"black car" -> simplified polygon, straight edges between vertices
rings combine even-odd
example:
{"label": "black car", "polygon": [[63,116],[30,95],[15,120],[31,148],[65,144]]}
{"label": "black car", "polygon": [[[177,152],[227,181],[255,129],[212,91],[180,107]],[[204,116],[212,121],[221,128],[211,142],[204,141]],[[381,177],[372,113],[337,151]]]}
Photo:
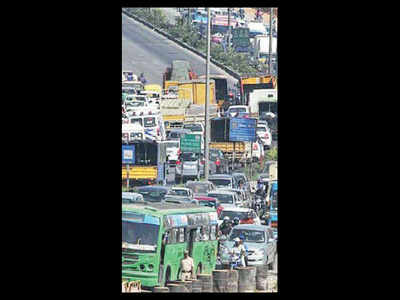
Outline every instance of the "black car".
{"label": "black car", "polygon": [[171,188],[164,186],[144,186],[140,187],[136,187],[135,192],[140,194],[143,196],[143,200],[145,201],[152,202],[162,202],[165,200],[165,196],[169,193],[171,193]]}
{"label": "black car", "polygon": [[212,161],[216,166],[216,173],[218,174],[229,173],[230,168],[229,165],[229,161],[228,159],[224,157],[224,155],[222,151],[218,149],[214,149],[210,148],[209,153],[210,151],[210,161]]}

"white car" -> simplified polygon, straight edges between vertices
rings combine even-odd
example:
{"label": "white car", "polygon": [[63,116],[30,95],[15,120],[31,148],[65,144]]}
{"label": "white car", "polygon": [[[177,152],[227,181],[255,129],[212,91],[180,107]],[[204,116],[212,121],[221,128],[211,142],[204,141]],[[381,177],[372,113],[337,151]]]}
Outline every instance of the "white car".
{"label": "white car", "polygon": [[172,187],[172,191],[179,196],[182,196],[187,197],[193,199],[193,193],[191,189],[182,187]]}
{"label": "white car", "polygon": [[232,207],[225,207],[223,203],[221,203],[221,204],[223,208],[219,216],[218,225],[219,226],[221,225],[225,216],[229,217],[230,221],[233,221],[234,218],[238,216],[239,220],[243,220],[247,218],[250,215],[252,220],[253,219],[255,225],[261,225],[261,221],[257,214],[254,210],[250,208]]}
{"label": "white car", "polygon": [[209,197],[217,198],[221,205],[225,208],[235,208],[242,204],[237,194],[234,192],[223,190],[218,189],[210,192],[206,195]]}
{"label": "white car", "polygon": [[229,117],[233,117],[238,113],[250,113],[249,111],[249,107],[244,105],[233,105],[231,106],[230,106],[225,114],[225,115]]}
{"label": "white car", "polygon": [[177,161],[179,158],[179,152],[180,144],[180,140],[169,140],[164,142],[166,145],[166,154],[168,158],[168,160],[175,161]]}
{"label": "white car", "polygon": [[256,130],[257,135],[259,136],[262,141],[264,145],[264,147],[270,147],[272,142],[272,137],[271,132],[268,126],[263,124],[258,124]]}

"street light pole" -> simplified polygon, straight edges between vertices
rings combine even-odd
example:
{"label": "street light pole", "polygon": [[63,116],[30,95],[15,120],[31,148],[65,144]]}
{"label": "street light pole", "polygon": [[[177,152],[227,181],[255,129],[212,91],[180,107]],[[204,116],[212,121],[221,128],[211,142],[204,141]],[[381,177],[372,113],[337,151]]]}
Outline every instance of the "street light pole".
{"label": "street light pole", "polygon": [[269,28],[269,61],[268,72],[269,70],[269,75],[271,75],[272,65],[272,59],[271,61],[272,54],[272,21],[273,13],[273,9],[271,6],[270,11]]}
{"label": "street light pole", "polygon": [[230,23],[231,25],[230,18],[230,8],[228,8],[228,49],[230,49],[230,41],[231,29],[230,25],[231,27]]}
{"label": "street light pole", "polygon": [[205,161],[204,170],[205,180],[208,180],[209,170],[209,147],[210,133],[209,110],[210,93],[209,80],[209,75],[210,53],[210,9],[211,8],[207,7],[207,51],[206,74],[206,90],[205,113],[205,141],[204,146],[205,154]]}

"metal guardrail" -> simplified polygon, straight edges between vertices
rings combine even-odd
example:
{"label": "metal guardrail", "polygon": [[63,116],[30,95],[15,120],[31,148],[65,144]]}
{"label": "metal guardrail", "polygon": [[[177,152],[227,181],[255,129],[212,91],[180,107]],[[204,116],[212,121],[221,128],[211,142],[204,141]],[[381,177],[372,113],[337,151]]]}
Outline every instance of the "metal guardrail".
{"label": "metal guardrail", "polygon": [[[188,50],[200,56],[205,59],[206,59],[206,55],[190,46],[182,41],[178,40],[168,33],[156,27],[150,23],[133,14],[132,13],[127,11],[126,9],[122,8],[122,12],[126,15],[132,18],[155,31],[171,40]],[[211,57],[210,58],[210,62],[222,69],[230,75],[238,80],[240,80],[241,76],[240,74],[234,71],[228,67],[222,64]]]}

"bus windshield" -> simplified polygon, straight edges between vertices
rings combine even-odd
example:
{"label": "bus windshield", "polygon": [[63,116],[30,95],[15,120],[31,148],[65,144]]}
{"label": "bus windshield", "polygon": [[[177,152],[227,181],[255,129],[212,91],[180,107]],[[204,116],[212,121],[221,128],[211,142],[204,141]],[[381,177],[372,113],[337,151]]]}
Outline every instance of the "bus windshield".
{"label": "bus windshield", "polygon": [[159,228],[159,225],[140,223],[130,222],[126,221],[122,221],[122,241],[130,244],[145,245],[154,246],[154,252],[156,252],[155,247],[157,244]]}

